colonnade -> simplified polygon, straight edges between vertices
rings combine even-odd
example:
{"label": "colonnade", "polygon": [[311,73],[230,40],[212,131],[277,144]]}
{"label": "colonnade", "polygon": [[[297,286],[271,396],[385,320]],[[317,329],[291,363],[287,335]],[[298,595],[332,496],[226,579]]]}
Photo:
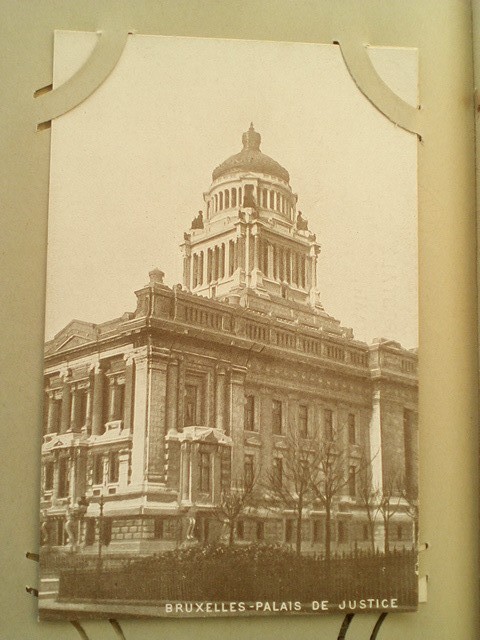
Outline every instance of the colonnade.
{"label": "colonnade", "polygon": [[[254,192],[257,205],[263,208],[283,214],[291,218],[293,217],[294,209],[293,205],[289,196],[274,189],[263,188],[258,186]],[[241,186],[220,190],[213,194],[209,203],[210,211],[212,214],[229,209],[243,206],[242,197],[245,193]]]}
{"label": "colonnade", "polygon": [[303,252],[265,240],[257,235],[252,235],[248,244],[248,256],[245,256],[246,248],[245,237],[240,237],[194,253],[191,257],[191,288],[194,289],[203,285],[207,285],[232,276],[235,270],[239,267],[249,272],[254,269],[262,272],[266,277],[279,282],[285,282],[303,289],[311,287],[315,281],[316,263],[316,257],[308,256]]}
{"label": "colonnade", "polygon": [[51,388],[47,390],[45,399],[46,407],[45,434],[74,432],[78,433],[83,431],[92,435],[101,435],[105,430],[106,423],[123,419],[123,428],[130,428],[129,412],[125,412],[126,397],[132,395],[133,377],[132,363],[127,363],[124,375],[105,374],[100,363],[91,366],[87,378],[78,381],[72,380],[71,372],[63,373],[63,383],[61,388]]}

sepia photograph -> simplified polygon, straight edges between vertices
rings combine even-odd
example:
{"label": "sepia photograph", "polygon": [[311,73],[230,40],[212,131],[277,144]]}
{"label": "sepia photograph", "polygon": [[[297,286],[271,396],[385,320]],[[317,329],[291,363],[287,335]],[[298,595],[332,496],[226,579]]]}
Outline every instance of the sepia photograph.
{"label": "sepia photograph", "polygon": [[[414,611],[418,602],[418,374],[417,137],[392,123],[364,97],[349,74],[338,45],[131,35],[116,67],[100,87],[81,104],[52,122],[50,175],[40,530],[41,539],[39,607],[41,619],[67,619],[71,616],[162,617],[242,616]],[[379,74],[407,102],[417,105],[417,51],[379,48],[368,52]],[[56,31],[54,51],[54,88],[63,84],[81,68],[96,46],[97,33]]]}

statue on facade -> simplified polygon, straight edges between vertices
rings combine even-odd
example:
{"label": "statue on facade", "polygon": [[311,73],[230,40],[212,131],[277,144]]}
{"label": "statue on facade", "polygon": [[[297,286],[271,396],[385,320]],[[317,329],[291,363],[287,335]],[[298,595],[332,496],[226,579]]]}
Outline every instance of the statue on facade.
{"label": "statue on facade", "polygon": [[191,225],[191,229],[202,229],[204,228],[203,215],[203,211],[199,210],[197,215],[192,221]]}
{"label": "statue on facade", "polygon": [[43,509],[40,527],[41,541],[41,545],[48,545],[49,541],[49,529],[48,524],[47,511]]}
{"label": "statue on facade", "polygon": [[304,218],[301,211],[299,211],[296,220],[296,226],[298,230],[308,230],[308,220]]}
{"label": "statue on facade", "polygon": [[253,186],[251,185],[246,185],[245,188],[243,202],[243,207],[247,208],[247,207],[256,209],[256,203],[255,198],[253,192]]}
{"label": "statue on facade", "polygon": [[71,507],[68,511],[64,527],[66,533],[68,537],[68,543],[72,549],[75,547],[76,541],[74,525],[75,525],[75,518],[74,511]]}

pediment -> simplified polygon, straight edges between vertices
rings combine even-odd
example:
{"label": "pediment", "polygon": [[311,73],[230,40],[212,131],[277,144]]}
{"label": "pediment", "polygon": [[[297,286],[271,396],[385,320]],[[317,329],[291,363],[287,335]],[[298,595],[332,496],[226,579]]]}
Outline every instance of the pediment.
{"label": "pediment", "polygon": [[79,347],[90,342],[96,338],[97,332],[96,325],[89,323],[76,320],[72,320],[66,327],[56,334],[52,341],[46,342],[46,353],[50,354]]}

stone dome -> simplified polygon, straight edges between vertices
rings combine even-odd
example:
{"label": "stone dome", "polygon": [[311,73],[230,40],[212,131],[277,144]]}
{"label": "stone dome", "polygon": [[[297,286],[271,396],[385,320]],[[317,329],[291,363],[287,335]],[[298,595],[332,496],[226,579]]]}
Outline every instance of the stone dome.
{"label": "stone dome", "polygon": [[214,169],[212,176],[213,181],[226,174],[239,171],[247,171],[267,174],[277,177],[289,183],[289,172],[274,160],[260,151],[261,135],[255,131],[252,123],[248,131],[244,133],[242,137],[243,149],[238,153],[228,158]]}

